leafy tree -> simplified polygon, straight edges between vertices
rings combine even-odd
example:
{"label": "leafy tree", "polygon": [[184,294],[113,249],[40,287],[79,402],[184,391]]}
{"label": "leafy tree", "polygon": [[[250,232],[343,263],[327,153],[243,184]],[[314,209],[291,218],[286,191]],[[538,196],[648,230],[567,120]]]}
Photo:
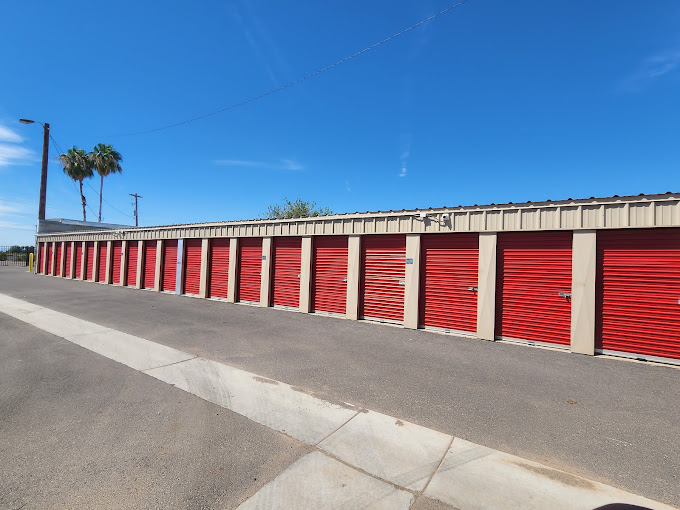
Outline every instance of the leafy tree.
{"label": "leafy tree", "polygon": [[328,207],[324,208],[317,208],[315,201],[303,201],[300,197],[292,202],[285,197],[282,204],[273,204],[268,206],[264,219],[284,219],[310,217],[329,215],[334,214]]}
{"label": "leafy tree", "polygon": [[123,172],[119,162],[123,160],[121,154],[110,145],[99,143],[94,148],[92,152],[87,155],[94,168],[100,176],[99,210],[98,221],[101,222],[102,203],[103,195],[103,182],[105,177],[112,173]]}
{"label": "leafy tree", "polygon": [[64,173],[74,180],[79,182],[79,188],[83,213],[83,221],[86,221],[86,200],[83,193],[83,179],[93,177],[93,168],[90,160],[84,150],[74,147],[59,156],[60,161],[64,167]]}

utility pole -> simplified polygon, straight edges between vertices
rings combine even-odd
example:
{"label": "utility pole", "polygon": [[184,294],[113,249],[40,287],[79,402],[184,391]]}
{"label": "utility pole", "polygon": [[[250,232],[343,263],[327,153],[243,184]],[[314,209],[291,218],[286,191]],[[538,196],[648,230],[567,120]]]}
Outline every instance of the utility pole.
{"label": "utility pole", "polygon": [[[39,220],[45,220],[46,208],[46,191],[47,181],[48,159],[48,151],[50,134],[49,133],[50,128],[49,123],[42,123],[44,130],[41,176],[39,206]],[[24,124],[33,124],[35,121],[28,119],[20,119],[20,122]]]}
{"label": "utility pole", "polygon": [[134,197],[135,199],[135,205],[134,209],[133,214],[135,218],[135,227],[139,226],[138,225],[138,207],[137,202],[139,198],[143,198],[143,197],[135,193],[133,194],[129,194],[129,195]]}

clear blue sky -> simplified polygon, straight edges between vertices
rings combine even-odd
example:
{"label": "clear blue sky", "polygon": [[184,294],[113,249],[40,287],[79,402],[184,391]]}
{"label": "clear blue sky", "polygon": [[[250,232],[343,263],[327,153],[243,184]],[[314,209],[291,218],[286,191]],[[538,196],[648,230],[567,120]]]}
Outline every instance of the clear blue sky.
{"label": "clear blue sky", "polygon": [[[18,124],[19,116],[51,123],[53,137],[64,150],[73,145],[90,150],[96,142],[112,143],[123,155],[123,173],[105,179],[104,198],[129,216],[132,210],[128,193],[139,192],[141,225],[254,218],[284,197],[310,199],[339,212],[429,207],[678,191],[680,164],[680,4],[675,0],[575,0],[568,2],[529,0],[471,0],[436,20],[362,56],[303,83],[238,109],[165,131],[129,137],[111,135],[149,129],[207,113],[281,85],[361,49],[450,5],[444,0],[413,1],[387,0],[338,2],[241,0],[92,2],[41,0],[3,3],[0,30],[0,244],[32,244],[38,197],[42,135],[40,126]],[[51,145],[46,216],[80,218],[79,196],[55,159]],[[129,223],[133,219],[104,204],[104,222]],[[98,194],[86,185],[86,198],[96,212]]]}

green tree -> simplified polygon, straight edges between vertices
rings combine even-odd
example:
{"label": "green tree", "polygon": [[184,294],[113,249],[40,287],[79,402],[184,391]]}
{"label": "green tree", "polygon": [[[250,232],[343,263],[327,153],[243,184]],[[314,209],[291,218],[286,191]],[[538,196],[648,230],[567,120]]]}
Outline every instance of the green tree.
{"label": "green tree", "polygon": [[121,154],[110,145],[99,143],[94,148],[92,152],[88,153],[88,158],[91,162],[94,168],[100,176],[99,210],[98,221],[101,222],[102,203],[103,195],[103,182],[105,177],[112,173],[123,172],[119,162],[123,160]]}
{"label": "green tree", "polygon": [[305,201],[298,197],[294,202],[285,197],[282,204],[273,204],[268,206],[264,219],[284,219],[310,217],[329,215],[334,213],[327,207],[326,208],[316,207],[315,201]]}
{"label": "green tree", "polygon": [[83,214],[83,221],[86,221],[86,200],[83,193],[83,179],[93,177],[93,169],[92,164],[86,153],[81,149],[74,147],[58,157],[63,166],[64,173],[74,180],[79,182],[79,189],[81,198],[81,202]]}

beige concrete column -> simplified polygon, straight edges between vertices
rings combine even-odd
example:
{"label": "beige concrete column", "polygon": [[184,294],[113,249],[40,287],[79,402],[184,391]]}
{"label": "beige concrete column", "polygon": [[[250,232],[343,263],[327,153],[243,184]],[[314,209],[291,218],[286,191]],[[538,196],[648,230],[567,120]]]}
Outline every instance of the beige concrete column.
{"label": "beige concrete column", "polygon": [[122,244],[121,254],[120,277],[120,282],[119,282],[121,286],[125,286],[127,280],[128,262],[128,258],[127,256],[129,241],[123,239]]}
{"label": "beige concrete column", "polygon": [[199,293],[199,297],[203,298],[207,298],[208,283],[209,255],[209,246],[210,240],[206,238],[202,239],[201,258],[200,281]]}
{"label": "beige concrete column", "polygon": [[573,231],[572,266],[571,311],[571,351],[576,353],[594,355],[595,347],[596,291],[597,258],[596,245],[596,231]]}
{"label": "beige concrete column", "polygon": [[95,240],[93,248],[94,251],[93,256],[93,268],[92,275],[93,281],[98,281],[98,276],[99,262],[100,264],[99,257],[99,246],[100,242]]}
{"label": "beige concrete column", "polygon": [[86,280],[87,278],[86,272],[87,268],[86,245],[86,241],[84,241],[80,243],[81,255],[81,280]]}
{"label": "beige concrete column", "polygon": [[360,272],[360,259],[361,237],[357,235],[348,237],[348,264],[347,287],[346,310],[346,317],[350,319],[357,320],[359,315],[359,294]]}
{"label": "beige concrete column", "polygon": [[228,273],[228,284],[227,301],[233,303],[236,301],[237,278],[238,256],[239,241],[238,238],[230,238],[230,245],[229,262]]}
{"label": "beige concrete column", "polygon": [[491,340],[495,340],[495,320],[496,298],[496,271],[497,233],[480,233],[479,240],[478,281],[477,304],[477,335],[479,339]]}
{"label": "beige concrete column", "polygon": [[154,290],[159,293],[161,289],[161,272],[162,268],[163,248],[163,240],[157,240],[155,269]]}
{"label": "beige concrete column", "polygon": [[142,289],[142,282],[144,266],[144,241],[142,240],[137,241],[138,245],[137,267],[136,280],[136,289]]}
{"label": "beige concrete column", "polygon": [[405,294],[404,317],[404,327],[411,329],[417,329],[419,316],[419,292],[420,286],[419,282],[420,272],[420,234],[406,235],[406,254],[405,277]]}
{"label": "beige concrete column", "polygon": [[65,272],[66,254],[66,242],[63,241],[59,243],[61,246],[61,251],[60,260],[58,261],[59,265],[59,271],[54,274],[58,274],[62,277],[64,277]]}
{"label": "beige concrete column", "polygon": [[267,307],[270,305],[271,289],[271,271],[272,241],[272,237],[265,237],[262,241],[262,255],[261,278],[260,306]]}
{"label": "beige concrete column", "polygon": [[311,309],[311,281],[312,259],[312,237],[303,237],[301,245],[301,257],[300,280],[300,288],[299,311],[305,313],[309,313]]}
{"label": "beige concrete column", "polygon": [[111,284],[111,277],[112,267],[113,255],[112,251],[113,241],[107,241],[106,259],[105,270],[105,275],[104,284]]}

